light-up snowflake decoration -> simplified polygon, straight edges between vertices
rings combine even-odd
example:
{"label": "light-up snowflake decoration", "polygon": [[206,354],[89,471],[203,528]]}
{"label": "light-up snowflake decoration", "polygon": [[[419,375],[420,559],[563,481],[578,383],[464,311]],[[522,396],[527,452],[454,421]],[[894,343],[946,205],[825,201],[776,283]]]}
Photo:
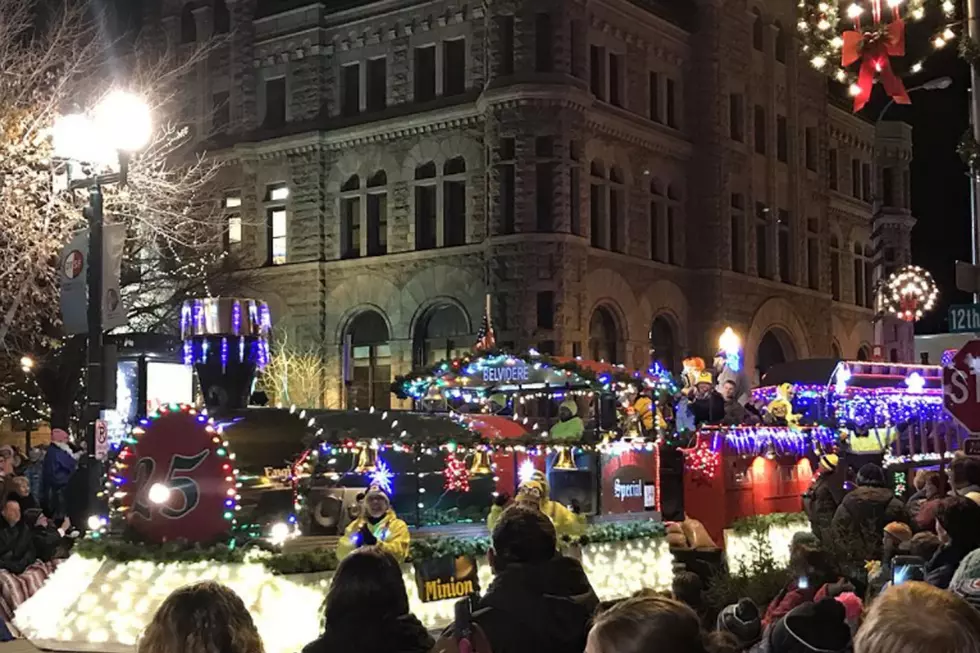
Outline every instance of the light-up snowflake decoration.
{"label": "light-up snowflake decoration", "polygon": [[531,481],[536,469],[532,461],[530,460],[525,460],[521,465],[518,472],[518,476],[520,484],[523,484]]}
{"label": "light-up snowflake decoration", "polygon": [[392,483],[394,475],[386,463],[382,459],[378,458],[374,469],[370,474],[370,480],[372,485],[376,485],[381,488],[389,497],[392,493]]}

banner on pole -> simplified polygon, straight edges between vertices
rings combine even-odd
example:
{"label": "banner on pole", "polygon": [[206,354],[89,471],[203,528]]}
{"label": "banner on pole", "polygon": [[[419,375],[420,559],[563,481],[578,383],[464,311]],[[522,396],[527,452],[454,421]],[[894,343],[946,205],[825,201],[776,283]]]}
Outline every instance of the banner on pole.
{"label": "banner on pole", "polygon": [[[88,286],[87,282],[88,264],[88,230],[83,230],[75,234],[63,250],[60,261],[61,311],[66,333],[73,334],[87,333]],[[124,254],[126,233],[125,224],[104,225],[103,232],[102,271],[102,317],[103,331],[126,325],[126,312],[121,298],[120,279],[122,259]]]}

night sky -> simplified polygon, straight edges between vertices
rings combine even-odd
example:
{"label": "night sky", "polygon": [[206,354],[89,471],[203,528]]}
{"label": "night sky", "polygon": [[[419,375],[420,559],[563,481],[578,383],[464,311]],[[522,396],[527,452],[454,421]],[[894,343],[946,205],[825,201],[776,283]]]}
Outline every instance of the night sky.
{"label": "night sky", "polygon": [[[972,303],[970,296],[955,289],[954,262],[958,260],[969,261],[971,254],[969,183],[965,167],[955,149],[969,124],[969,68],[957,55],[954,43],[925,59],[923,70],[919,74],[905,78],[906,86],[910,88],[930,79],[947,75],[953,78],[953,85],[945,90],[913,92],[911,106],[893,106],[886,115],[885,120],[903,120],[913,126],[912,209],[917,222],[912,234],[912,257],[914,263],[927,269],[933,274],[941,293],[939,306],[917,325],[916,333],[944,333],[947,328],[947,307],[952,303]],[[885,104],[884,92],[878,84],[872,101],[863,114],[874,118]]]}

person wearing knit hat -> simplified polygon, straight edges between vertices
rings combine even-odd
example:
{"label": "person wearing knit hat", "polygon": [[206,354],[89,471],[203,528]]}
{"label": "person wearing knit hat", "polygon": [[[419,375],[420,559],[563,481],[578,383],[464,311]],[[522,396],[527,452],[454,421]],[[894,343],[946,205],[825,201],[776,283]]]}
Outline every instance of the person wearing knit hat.
{"label": "person wearing knit hat", "polygon": [[[539,510],[551,520],[559,537],[565,536],[576,537],[584,533],[586,526],[584,516],[570,510],[559,502],[550,499],[550,487],[546,475],[541,470],[535,470],[527,480],[522,483],[518,489],[515,503],[520,503]],[[493,505],[487,519],[488,530],[492,533],[506,506]]]}
{"label": "person wearing knit hat", "polygon": [[804,511],[810,521],[812,532],[822,541],[830,538],[830,527],[836,511],[844,497],[845,491],[843,486],[846,474],[846,465],[840,465],[839,455],[832,453],[827,453],[820,456],[817,472],[803,497],[803,503]]}
{"label": "person wearing knit hat", "polygon": [[551,437],[556,440],[569,441],[575,441],[580,440],[584,432],[584,422],[578,414],[579,410],[576,401],[572,398],[568,396],[559,406],[559,422],[552,427],[550,431]]}
{"label": "person wearing knit hat", "polygon": [[767,634],[767,650],[773,653],[842,653],[850,649],[852,637],[850,628],[847,622],[845,605],[834,599],[829,598],[813,603],[806,603],[795,608],[770,628]]}
{"label": "person wearing knit hat", "polygon": [[755,603],[749,598],[742,598],[737,603],[725,607],[719,614],[717,621],[717,630],[731,633],[738,641],[740,650],[744,650],[754,645],[761,638],[761,614]]}
{"label": "person wearing knit hat", "polygon": [[376,546],[389,553],[399,562],[404,562],[409,552],[410,537],[407,525],[391,508],[389,496],[381,486],[372,484],[365,495],[364,507],[359,517],[350,523],[345,530],[344,536],[337,543],[337,559],[342,559],[361,546]]}
{"label": "person wearing knit hat", "polygon": [[980,548],[968,554],[960,563],[951,581],[948,589],[968,602],[976,609],[980,610]]}
{"label": "person wearing knit hat", "polygon": [[857,476],[858,487],[846,495],[836,511],[831,524],[831,532],[836,540],[854,543],[857,547],[855,553],[863,560],[881,560],[883,553],[882,530],[892,522],[910,523],[911,519],[904,504],[896,498],[892,490],[887,487],[883,470],[879,466],[869,463],[861,467]]}

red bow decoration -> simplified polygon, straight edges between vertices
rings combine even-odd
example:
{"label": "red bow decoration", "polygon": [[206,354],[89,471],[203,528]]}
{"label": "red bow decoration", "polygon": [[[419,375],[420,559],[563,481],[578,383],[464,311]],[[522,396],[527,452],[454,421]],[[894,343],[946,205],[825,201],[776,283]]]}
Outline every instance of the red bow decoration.
{"label": "red bow decoration", "polygon": [[854,112],[861,110],[869,100],[871,95],[876,73],[880,76],[881,81],[888,95],[898,104],[910,104],[910,99],[902,81],[893,71],[889,58],[893,56],[905,56],[905,41],[904,22],[900,19],[895,19],[882,29],[867,32],[847,31],[843,33],[842,64],[845,68],[862,58],[857,85],[860,90],[854,99]]}

